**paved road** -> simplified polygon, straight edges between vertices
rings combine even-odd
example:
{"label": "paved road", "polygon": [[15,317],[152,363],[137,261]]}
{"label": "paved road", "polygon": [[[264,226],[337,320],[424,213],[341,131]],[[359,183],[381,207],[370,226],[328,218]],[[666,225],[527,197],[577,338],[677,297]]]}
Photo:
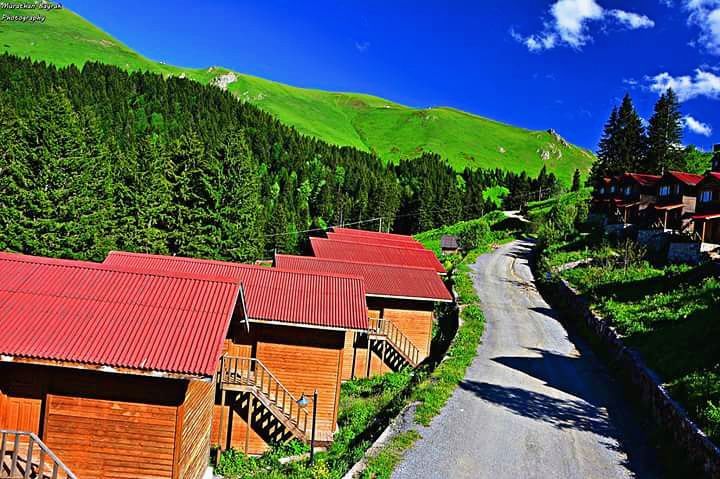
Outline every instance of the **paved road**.
{"label": "paved road", "polygon": [[656,477],[655,460],[639,425],[625,404],[621,392],[598,359],[567,333],[534,287],[527,260],[532,244],[516,241],[480,258],[474,266],[476,288],[481,298],[487,322],[487,329],[476,358],[463,381],[439,416],[428,427],[420,430],[422,437],[392,476],[397,479],[438,478],[597,478]]}

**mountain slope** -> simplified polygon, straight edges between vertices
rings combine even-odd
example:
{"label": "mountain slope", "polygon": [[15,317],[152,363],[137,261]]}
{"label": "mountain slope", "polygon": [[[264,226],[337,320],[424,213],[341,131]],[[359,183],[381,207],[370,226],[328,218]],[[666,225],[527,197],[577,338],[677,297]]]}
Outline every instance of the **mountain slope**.
{"label": "mountain slope", "polygon": [[544,164],[565,182],[569,182],[575,167],[587,172],[594,158],[587,150],[568,144],[558,136],[549,132],[526,130],[446,107],[414,109],[375,96],[299,88],[215,67],[204,69],[187,69],[149,60],[67,9],[47,10],[0,10],[0,14],[25,15],[41,14],[47,16],[44,23],[14,22],[0,22],[0,51],[44,61],[60,66],[71,64],[80,65],[87,61],[98,61],[130,70],[147,70],[167,75],[182,76],[202,82],[222,82],[235,95],[273,114],[285,123],[294,126],[301,132],[335,144],[352,146],[367,151],[373,151],[387,161],[416,157],[422,151],[435,152],[447,159],[458,171],[465,167],[502,168],[517,172],[525,170],[534,176]]}

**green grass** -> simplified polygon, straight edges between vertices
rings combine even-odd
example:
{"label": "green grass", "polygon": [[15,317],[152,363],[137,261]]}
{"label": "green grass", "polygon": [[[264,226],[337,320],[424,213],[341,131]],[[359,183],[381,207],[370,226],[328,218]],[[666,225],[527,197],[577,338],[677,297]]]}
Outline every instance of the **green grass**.
{"label": "green grass", "polygon": [[389,442],[382,451],[368,461],[368,465],[361,475],[362,479],[389,479],[397,466],[401,461],[406,451],[409,450],[420,437],[420,433],[412,430],[395,435]]}
{"label": "green grass", "polygon": [[[387,161],[396,162],[403,158],[414,158],[424,151],[437,153],[448,160],[458,170],[468,167],[499,168],[517,172],[524,171],[536,175],[544,165],[564,182],[569,183],[576,167],[587,173],[594,158],[586,149],[560,143],[547,132],[527,130],[447,107],[416,109],[374,96],[354,93],[340,93],[295,87],[236,72],[237,80],[227,87],[234,95],[267,111],[303,133],[317,137],[334,144],[352,146],[365,151],[371,151]],[[47,19],[43,24],[0,22],[0,51],[44,61],[60,66],[72,64],[81,65],[88,61],[98,61],[130,70],[145,70],[166,75],[181,75],[205,83],[230,70],[221,67],[201,69],[181,68],[148,59],[67,9],[27,12],[45,14]],[[549,158],[542,160],[541,152],[548,152]],[[11,12],[0,9],[0,14]]]}

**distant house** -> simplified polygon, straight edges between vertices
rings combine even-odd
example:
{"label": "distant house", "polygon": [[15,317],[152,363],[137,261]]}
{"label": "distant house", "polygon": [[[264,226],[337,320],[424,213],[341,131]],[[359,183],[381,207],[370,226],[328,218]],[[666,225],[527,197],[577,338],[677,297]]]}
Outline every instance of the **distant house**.
{"label": "distant house", "polygon": [[636,173],[626,173],[621,176],[617,182],[618,190],[621,196],[619,200],[615,200],[615,208],[620,222],[626,224],[635,224],[647,220],[647,210],[653,206],[656,200],[656,185],[661,177],[657,175],[652,175]]}
{"label": "distant house", "polygon": [[697,185],[696,208],[695,214],[692,218],[694,225],[694,231],[697,235],[700,241],[707,244],[707,249],[720,245],[720,165],[715,164],[719,171],[712,171],[707,173]]}
{"label": "distant house", "polygon": [[457,237],[450,235],[443,235],[440,241],[440,245],[442,253],[447,254],[454,254],[458,252],[460,248],[458,244]]}
{"label": "distant house", "polygon": [[[198,274],[156,272],[77,261],[57,260],[0,252],[0,425],[0,429],[23,431],[37,435],[78,478],[201,479],[208,465],[213,404],[215,395],[214,380],[225,337],[239,297],[240,284],[237,280]],[[57,463],[46,453],[42,458],[39,450],[28,455],[25,445],[18,448],[26,477],[53,477],[52,466]],[[36,471],[43,467],[42,474],[33,475],[25,465],[29,459]],[[2,442],[2,452],[8,455],[11,443]],[[0,464],[8,465],[7,457],[0,457]],[[36,444],[27,436],[27,446]]]}
{"label": "distant house", "polygon": [[365,284],[366,299],[370,317],[370,331],[350,331],[346,334],[342,376],[344,380],[378,374],[409,365],[415,367],[429,355],[435,306],[438,302],[451,302],[452,298],[446,286],[434,270],[429,268],[418,268],[289,255],[275,255],[275,264],[278,268],[301,271],[349,275],[362,278]]}
{"label": "distant house", "polygon": [[[337,418],[346,332],[367,332],[369,327],[364,284],[361,278],[347,275],[312,273],[217,261],[165,256],[112,252],[104,263],[175,273],[204,273],[232,279],[241,283],[242,288],[237,310],[226,337],[223,358],[219,371],[211,441],[223,448],[233,447],[251,454],[261,454],[273,443],[293,438],[306,442],[311,440],[313,412],[317,412],[316,443],[329,444],[337,428]],[[318,390],[318,403],[300,407],[301,396],[312,397],[314,390]]]}
{"label": "distant house", "polygon": [[610,204],[614,191],[612,193],[611,190],[613,179],[609,177],[604,177],[595,184],[592,195],[591,204],[591,212],[601,214],[607,214],[610,210]]}
{"label": "distant house", "polygon": [[657,195],[654,207],[655,223],[664,230],[679,231],[685,230],[689,226],[696,207],[696,187],[704,176],[676,171],[667,171],[656,184]]}

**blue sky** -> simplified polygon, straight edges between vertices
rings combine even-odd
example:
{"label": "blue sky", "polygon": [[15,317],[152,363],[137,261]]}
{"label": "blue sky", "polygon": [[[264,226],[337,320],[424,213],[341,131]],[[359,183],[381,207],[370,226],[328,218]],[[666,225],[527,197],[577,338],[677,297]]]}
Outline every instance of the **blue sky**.
{"label": "blue sky", "polygon": [[610,110],[629,90],[642,117],[649,118],[659,91],[674,85],[682,100],[682,112],[687,116],[684,142],[710,148],[720,127],[720,0],[645,0],[626,2],[603,0],[560,0],[402,1],[234,1],[228,0],[202,1],[166,0],[107,2],[92,0],[67,0],[64,4],[141,53],[153,59],[190,67],[217,65],[298,86],[373,94],[415,107],[450,106],[530,129],[553,128],[571,141],[594,150]]}

